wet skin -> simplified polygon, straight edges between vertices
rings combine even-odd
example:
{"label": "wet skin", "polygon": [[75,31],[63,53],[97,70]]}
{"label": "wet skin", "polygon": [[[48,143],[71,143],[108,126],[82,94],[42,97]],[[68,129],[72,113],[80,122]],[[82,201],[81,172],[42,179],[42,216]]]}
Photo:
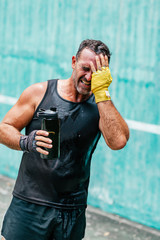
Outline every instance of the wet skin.
{"label": "wet skin", "polygon": [[[70,87],[70,94],[73,95],[82,95],[82,99],[84,100],[88,98],[91,94],[91,85],[92,73],[97,71],[99,69],[100,71],[102,66],[108,67],[108,58],[105,54],[105,56],[101,55],[103,54],[97,55],[93,51],[88,49],[83,49],[77,61],[75,56],[72,57],[72,68],[73,70],[71,78],[69,79],[72,84],[75,88]],[[37,140],[37,151],[45,155],[48,155],[48,151],[42,149],[41,147],[51,148],[53,147],[52,142],[48,137],[47,139],[48,133],[45,131],[39,130],[35,139]]]}
{"label": "wet skin", "polygon": [[104,66],[108,67],[108,59],[106,55],[105,56],[101,55],[103,54],[97,55],[93,51],[88,49],[84,49],[81,53],[77,61],[75,56],[72,57],[73,79],[74,85],[78,93],[85,95],[89,95],[91,90],[91,85],[92,73],[98,70],[98,69],[101,70],[101,67]]}

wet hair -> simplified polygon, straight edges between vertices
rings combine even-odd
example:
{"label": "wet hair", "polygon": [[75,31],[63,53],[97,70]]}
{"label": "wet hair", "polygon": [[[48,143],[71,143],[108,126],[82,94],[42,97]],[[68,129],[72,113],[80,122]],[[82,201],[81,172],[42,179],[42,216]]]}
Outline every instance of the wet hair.
{"label": "wet hair", "polygon": [[110,62],[111,53],[108,47],[101,41],[99,40],[87,39],[83,41],[82,41],[80,45],[76,55],[76,58],[78,61],[78,57],[79,58],[82,51],[82,50],[86,48],[91,50],[95,52],[98,55],[102,53],[103,55],[107,55],[108,59],[108,62]]}

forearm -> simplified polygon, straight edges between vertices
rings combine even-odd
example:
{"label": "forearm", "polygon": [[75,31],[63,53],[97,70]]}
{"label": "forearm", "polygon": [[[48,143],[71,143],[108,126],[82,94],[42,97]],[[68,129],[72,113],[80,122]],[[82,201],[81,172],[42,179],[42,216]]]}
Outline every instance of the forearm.
{"label": "forearm", "polygon": [[19,143],[21,134],[17,129],[10,125],[5,123],[0,123],[0,143],[3,144],[12,149],[19,150],[21,150]]}
{"label": "forearm", "polygon": [[129,138],[129,130],[127,125],[125,121],[117,110],[112,102],[113,101],[105,101],[103,102],[99,102],[98,105],[97,103],[100,116],[100,121],[99,126],[102,133],[106,142],[111,149],[116,150],[123,148],[126,144]]}
{"label": "forearm", "polygon": [[97,104],[100,116],[99,127],[102,133],[107,144],[111,149],[116,150],[123,148],[126,144],[128,139],[129,139],[129,131],[128,127],[126,123],[117,110],[113,104],[108,89],[112,81],[112,77],[110,73],[108,61],[108,57],[106,55],[100,54],[100,56],[96,56],[96,63],[97,67],[96,69],[94,65],[92,62],[90,63],[93,74],[92,75],[91,86],[91,90],[94,94],[95,96],[95,100]]}

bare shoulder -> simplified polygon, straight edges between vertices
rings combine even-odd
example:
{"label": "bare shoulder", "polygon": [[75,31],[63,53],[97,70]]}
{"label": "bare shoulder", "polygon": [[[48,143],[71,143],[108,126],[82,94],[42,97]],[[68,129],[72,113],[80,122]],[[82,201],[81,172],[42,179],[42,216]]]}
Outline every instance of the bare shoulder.
{"label": "bare shoulder", "polygon": [[33,108],[36,108],[42,99],[46,91],[48,82],[44,82],[40,83],[36,83],[30,86],[24,90],[20,97],[18,101],[20,102],[18,103],[22,103],[22,104],[26,102],[29,103],[35,107]]}
{"label": "bare shoulder", "polygon": [[46,91],[47,87],[47,82],[42,82],[44,83],[37,83],[32,85],[24,90],[17,102],[9,111],[4,118],[2,122],[10,125],[15,127],[16,129],[20,130],[24,128],[30,122],[33,117],[35,111],[37,107],[41,101]]}

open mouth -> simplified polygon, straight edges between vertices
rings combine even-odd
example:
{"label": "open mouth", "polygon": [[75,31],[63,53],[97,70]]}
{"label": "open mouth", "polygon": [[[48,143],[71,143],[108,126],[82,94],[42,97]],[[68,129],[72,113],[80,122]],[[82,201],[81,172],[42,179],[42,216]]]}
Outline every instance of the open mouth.
{"label": "open mouth", "polygon": [[81,79],[81,82],[86,85],[88,86],[92,85],[91,84],[90,80],[89,82],[84,80],[85,79]]}

